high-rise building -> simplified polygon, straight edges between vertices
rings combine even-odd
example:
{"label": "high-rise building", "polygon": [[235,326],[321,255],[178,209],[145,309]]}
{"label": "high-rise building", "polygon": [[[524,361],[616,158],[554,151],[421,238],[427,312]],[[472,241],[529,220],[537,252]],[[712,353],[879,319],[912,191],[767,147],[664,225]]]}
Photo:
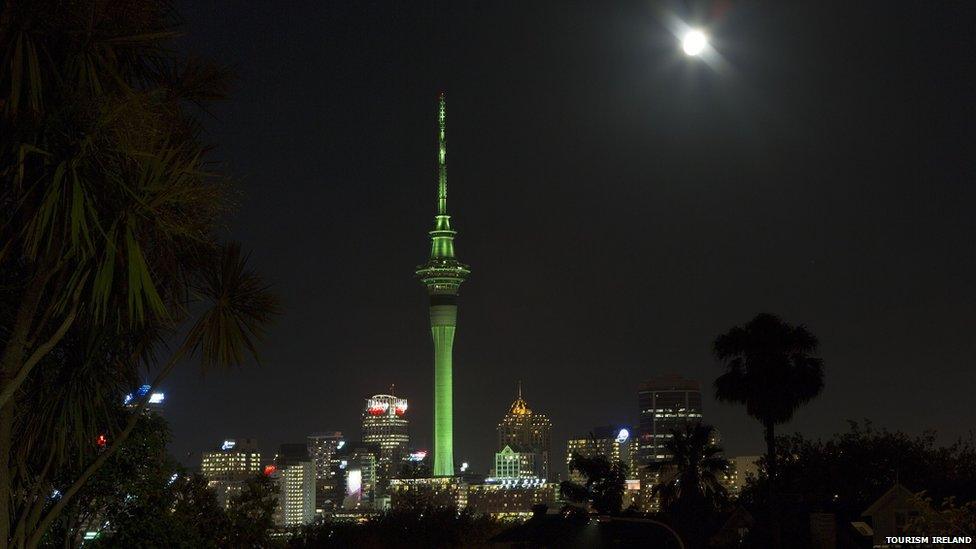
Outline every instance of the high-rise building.
{"label": "high-rise building", "polygon": [[406,399],[397,397],[392,394],[378,394],[367,399],[362,421],[363,442],[373,444],[379,448],[377,475],[383,479],[389,479],[398,474],[401,462],[408,454],[409,439],[408,422],[405,416],[408,404]]}
{"label": "high-rise building", "polygon": [[348,442],[333,455],[334,468],[338,473],[336,489],[336,501],[341,503],[342,508],[346,510],[372,510],[376,499],[379,479],[377,472],[380,450],[376,444],[353,442]]}
{"label": "high-rise building", "polygon": [[541,473],[541,455],[531,452],[521,452],[515,451],[511,446],[507,445],[500,451],[495,454],[495,462],[492,477],[496,479],[505,479],[538,478],[545,480]]}
{"label": "high-rise building", "polygon": [[469,267],[456,259],[454,249],[454,239],[456,232],[451,227],[447,207],[447,185],[446,96],[441,92],[439,99],[437,142],[438,192],[434,229],[429,232],[431,239],[431,250],[429,260],[417,268],[416,274],[427,288],[430,300],[429,315],[434,351],[434,462],[433,475],[438,476],[454,476],[453,439],[453,410],[452,359],[454,337],[457,323],[457,298],[459,287],[470,273]]}
{"label": "high-rise building", "polygon": [[335,453],[347,444],[340,431],[331,431],[311,434],[307,436],[306,441],[307,452],[315,464],[316,480],[316,512],[320,514],[333,510],[341,503],[341,499],[337,500],[335,497],[337,486],[341,480],[338,476],[338,468],[333,466],[332,459]]}
{"label": "high-rise building", "polygon": [[282,444],[275,459],[275,468],[271,476],[278,484],[278,504],[275,515],[275,524],[281,527],[291,527],[313,523],[316,512],[315,500],[316,496],[316,470],[314,461],[309,457],[306,444]]}
{"label": "high-rise building", "polygon": [[574,455],[590,458],[603,455],[611,462],[623,462],[631,473],[628,478],[635,478],[632,469],[630,428],[626,426],[603,426],[595,428],[588,436],[568,440],[566,456],[567,477],[575,482],[581,482],[585,480],[579,473],[570,467],[570,463]]}
{"label": "high-rise building", "polygon": [[738,497],[747,484],[750,478],[758,478],[760,456],[753,455],[751,456],[737,456],[729,459],[729,467],[727,473],[723,478],[723,484],[731,497]]}
{"label": "high-rise building", "polygon": [[638,443],[636,465],[643,466],[665,459],[667,455],[663,445],[671,436],[671,430],[683,430],[689,424],[702,421],[701,390],[699,381],[684,378],[678,375],[666,375],[652,378],[641,384],[638,393],[639,415]]}
{"label": "high-rise building", "polygon": [[256,439],[225,439],[217,450],[202,453],[201,470],[202,476],[207,479],[209,488],[214,491],[218,501],[224,508],[228,507],[234,496],[240,494],[243,484],[249,479],[259,474],[261,470],[261,455],[258,449]]}
{"label": "high-rise building", "polygon": [[332,455],[345,444],[341,432],[337,431],[329,432],[315,433],[307,436],[306,441],[307,452],[314,462],[316,467],[316,478],[320,480],[327,480],[333,476],[330,466]]}
{"label": "high-rise building", "polygon": [[521,383],[519,383],[516,398],[497,427],[498,440],[497,451],[502,451],[507,446],[520,453],[532,453],[538,455],[538,476],[543,479],[548,480],[550,472],[551,438],[551,422],[545,414],[531,411],[522,395]]}

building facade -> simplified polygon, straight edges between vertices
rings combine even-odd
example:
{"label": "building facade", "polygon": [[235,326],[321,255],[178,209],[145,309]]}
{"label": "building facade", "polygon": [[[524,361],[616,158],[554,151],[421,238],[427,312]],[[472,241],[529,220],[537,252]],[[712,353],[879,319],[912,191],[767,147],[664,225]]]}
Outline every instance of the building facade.
{"label": "building facade", "polygon": [[217,449],[202,453],[201,466],[201,475],[207,479],[208,486],[215,494],[222,507],[227,508],[234,497],[240,493],[244,483],[261,472],[261,455],[255,439],[225,439]]}
{"label": "building facade", "polygon": [[393,509],[414,508],[430,505],[436,507],[451,507],[459,509],[467,508],[468,502],[469,484],[463,478],[455,476],[440,476],[425,478],[407,478],[393,479],[390,484],[391,505]]}
{"label": "building facade", "polygon": [[437,142],[438,148],[436,159],[438,175],[438,192],[434,228],[429,233],[431,240],[431,251],[428,261],[417,268],[416,274],[427,289],[429,297],[429,316],[434,352],[434,420],[433,475],[438,476],[452,476],[455,472],[453,452],[453,346],[457,322],[457,298],[459,287],[470,273],[470,268],[456,258],[454,248],[455,231],[451,227],[447,206],[447,186],[446,97],[442,92],[439,97]]}
{"label": "building facade", "polygon": [[729,459],[729,468],[727,474],[725,475],[723,484],[730,496],[736,497],[740,494],[747,484],[750,478],[758,478],[760,456],[737,456]]}
{"label": "building facade", "polygon": [[625,426],[602,426],[594,429],[589,436],[571,439],[567,441],[566,461],[567,473],[568,478],[576,483],[586,481],[579,473],[571,468],[570,464],[574,455],[590,458],[601,455],[606,457],[610,462],[622,462],[628,469],[629,474],[628,478],[636,478],[634,468],[632,467],[631,450],[632,438],[630,434],[630,428]]}
{"label": "building facade", "polygon": [[516,398],[503,418],[497,425],[498,451],[502,452],[507,446],[520,453],[537,455],[537,476],[545,480],[549,479],[551,468],[550,458],[551,454],[551,423],[546,414],[534,412],[528,406],[522,395],[521,384],[519,384]]}
{"label": "building facade", "polygon": [[700,382],[675,375],[667,375],[651,378],[640,385],[638,394],[639,422],[636,461],[636,466],[644,466],[668,458],[663,446],[671,436],[671,430],[683,430],[687,424],[702,422],[701,388]]}
{"label": "building facade", "polygon": [[519,479],[530,478],[545,479],[542,472],[540,455],[532,452],[517,452],[511,446],[507,445],[500,451],[495,454],[494,468],[491,477],[497,479]]}
{"label": "building facade", "polygon": [[316,470],[316,478],[320,480],[327,480],[334,476],[330,466],[333,454],[344,445],[343,434],[339,431],[331,431],[311,434],[306,437],[306,448],[309,456],[315,464]]}
{"label": "building facade", "polygon": [[278,482],[278,506],[276,510],[275,522],[278,527],[292,527],[310,524],[315,520],[316,512],[316,490],[315,467],[313,460],[295,462],[278,469],[272,474],[272,478]]}
{"label": "building facade", "polygon": [[291,527],[310,524],[314,521],[316,514],[316,465],[309,455],[306,443],[287,443],[281,445],[274,461],[274,469],[270,476],[276,482],[278,490],[278,504],[275,516],[275,524],[280,527]]}
{"label": "building facade", "polygon": [[555,508],[558,485],[537,478],[518,480],[497,480],[469,486],[468,495],[468,510],[478,514],[487,515],[500,519],[524,519],[532,516],[534,506],[542,504]]}
{"label": "building facade", "polygon": [[357,442],[348,442],[333,455],[333,467],[337,474],[335,501],[341,503],[341,508],[348,511],[356,511],[373,510],[379,490],[379,482],[378,467],[380,451],[379,447],[374,444]]}
{"label": "building facade", "polygon": [[408,404],[406,399],[397,397],[392,394],[378,394],[367,399],[362,421],[363,442],[375,445],[379,450],[377,469],[377,475],[385,481],[397,475],[402,461],[409,454],[409,425],[406,415]]}
{"label": "building facade", "polygon": [[335,495],[337,491],[337,486],[341,479],[338,478],[338,469],[334,465],[332,459],[336,452],[345,446],[346,442],[341,432],[337,431],[329,431],[311,434],[306,437],[306,447],[309,456],[315,464],[316,478],[316,512],[321,515],[334,510],[341,504],[341,500],[336,500]]}

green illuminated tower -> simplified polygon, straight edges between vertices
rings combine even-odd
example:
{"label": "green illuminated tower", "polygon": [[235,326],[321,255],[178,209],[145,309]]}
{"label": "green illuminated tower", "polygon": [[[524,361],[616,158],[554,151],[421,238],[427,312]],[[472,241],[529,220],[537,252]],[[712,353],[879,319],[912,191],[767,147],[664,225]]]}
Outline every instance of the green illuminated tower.
{"label": "green illuminated tower", "polygon": [[437,168],[438,172],[438,193],[434,229],[429,232],[431,239],[431,249],[429,261],[417,268],[416,274],[427,288],[430,299],[429,313],[434,352],[434,460],[433,475],[438,476],[454,476],[453,442],[452,350],[457,318],[457,296],[460,285],[470,273],[468,266],[457,260],[454,251],[454,237],[457,232],[451,229],[447,206],[447,185],[446,102],[445,93],[439,95]]}

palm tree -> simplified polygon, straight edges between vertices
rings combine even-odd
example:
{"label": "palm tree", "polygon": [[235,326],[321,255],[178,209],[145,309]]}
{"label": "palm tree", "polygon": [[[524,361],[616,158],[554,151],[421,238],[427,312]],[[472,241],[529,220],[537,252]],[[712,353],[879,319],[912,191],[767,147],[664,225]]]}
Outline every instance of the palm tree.
{"label": "palm tree", "polygon": [[727,370],[715,380],[715,397],[721,401],[744,404],[748,414],[763,424],[766,446],[766,472],[772,482],[776,475],[775,426],[790,421],[798,408],[820,394],[824,385],[823,360],[813,355],[818,347],[818,339],[802,325],[792,326],[773,314],[760,314],[743,326],[736,326],[715,339],[714,354]]}
{"label": "palm tree", "polygon": [[[51,393],[28,392],[33,377],[46,376],[77,354],[90,354],[78,361],[93,377],[84,380],[103,391],[133,374],[166,332],[179,333],[193,295],[212,257],[221,255],[216,229],[232,200],[226,179],[211,172],[198,118],[202,105],[221,96],[229,80],[223,70],[188,56],[172,45],[181,20],[168,0],[103,1],[11,0],[0,2],[0,212],[0,344],[0,545],[25,545],[40,515],[28,511],[43,484],[34,473],[59,469],[62,458],[40,459],[40,471],[27,470],[20,453],[40,447],[23,445],[12,435],[40,409],[52,420],[63,412],[78,419],[84,410],[70,410],[57,401],[37,402]],[[92,359],[126,352],[104,348],[114,341],[138,340],[141,334],[148,336],[118,368],[99,377]],[[91,425],[73,426],[68,437],[50,437],[44,448],[62,447]],[[235,359],[241,356],[208,356],[232,351],[230,347],[208,347],[195,332],[205,359]],[[236,338],[249,351],[248,344],[229,324],[221,339]]]}
{"label": "palm tree", "polygon": [[722,504],[726,496],[726,491],[721,482],[722,476],[728,472],[729,462],[720,456],[722,448],[714,443],[714,426],[698,423],[691,425],[687,425],[684,430],[671,430],[671,437],[663,444],[668,458],[662,462],[653,466],[661,481],[653,487],[652,494],[659,497],[663,509],[667,511],[677,510],[697,513],[707,508],[715,509]]}
{"label": "palm tree", "polygon": [[[34,486],[45,486],[44,494],[49,494],[54,487],[61,495],[53,504],[48,505],[46,496],[25,501],[13,537],[18,546],[37,547],[44,535],[66,507],[86,484],[122,446],[138,425],[151,394],[179,363],[195,355],[199,355],[201,366],[206,370],[226,368],[241,364],[249,355],[257,360],[257,344],[279,309],[276,299],[259,276],[247,267],[247,260],[236,243],[220,246],[218,254],[202,268],[190,285],[195,309],[199,307],[196,320],[180,345],[159,369],[145,396],[137,397],[123,424],[109,435],[110,444],[93,455],[77,476],[73,475],[62,484],[53,484],[43,476],[34,480]],[[68,420],[53,417],[47,430],[59,432],[63,439],[74,425],[85,422],[76,417],[82,407],[65,410],[64,415]],[[88,377],[81,380],[94,386],[88,394],[97,394],[102,378]],[[50,459],[54,461],[56,446],[52,446]]]}
{"label": "palm tree", "polygon": [[570,470],[576,470],[586,478],[585,484],[580,484],[570,481],[563,481],[560,485],[560,491],[563,497],[568,501],[592,507],[601,515],[608,515],[617,514],[621,511],[627,470],[627,466],[621,461],[614,462],[603,455],[597,455],[589,457],[578,454],[573,454],[569,466]]}

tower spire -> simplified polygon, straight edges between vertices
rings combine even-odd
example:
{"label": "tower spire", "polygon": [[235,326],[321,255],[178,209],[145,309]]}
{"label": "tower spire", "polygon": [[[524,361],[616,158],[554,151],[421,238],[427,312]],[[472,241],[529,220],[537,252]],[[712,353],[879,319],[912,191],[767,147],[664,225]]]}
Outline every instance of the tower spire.
{"label": "tower spire", "polygon": [[437,216],[447,215],[447,165],[446,161],[447,151],[446,128],[446,93],[442,91],[439,95],[438,122],[438,151],[437,155],[438,171],[438,193]]}
{"label": "tower spire", "polygon": [[470,268],[456,258],[454,250],[454,238],[457,233],[451,227],[447,208],[446,131],[446,95],[442,91],[439,95],[437,119],[438,125],[437,175],[438,179],[437,206],[433,230],[429,231],[431,241],[430,256],[426,263],[417,267],[416,274],[427,289],[430,301],[429,314],[434,353],[434,458],[433,475],[438,476],[450,476],[454,474],[453,450],[453,344],[457,323],[457,298],[459,287],[470,273]]}

